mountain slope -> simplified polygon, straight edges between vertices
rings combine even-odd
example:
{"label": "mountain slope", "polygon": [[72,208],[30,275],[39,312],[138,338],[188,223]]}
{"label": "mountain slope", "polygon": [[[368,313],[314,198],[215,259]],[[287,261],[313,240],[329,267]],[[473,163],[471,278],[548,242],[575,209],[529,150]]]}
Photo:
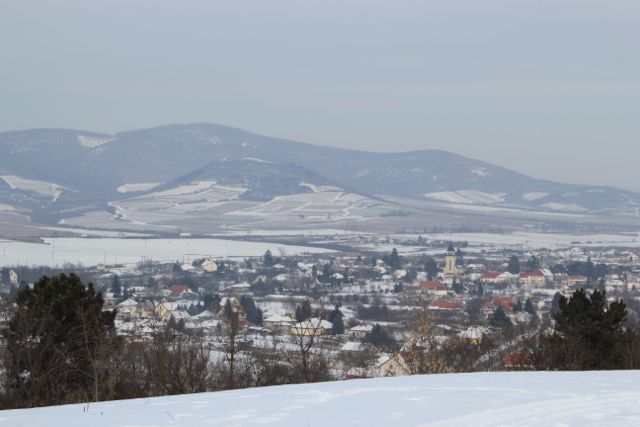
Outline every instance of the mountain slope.
{"label": "mountain slope", "polygon": [[335,183],[305,168],[291,164],[287,165],[266,160],[245,157],[239,159],[214,161],[194,171],[179,177],[162,186],[157,187],[153,191],[161,191],[196,182],[212,181],[222,185],[236,187],[245,189],[240,198],[247,200],[257,200],[266,201],[278,196],[309,192],[313,191],[305,184],[320,185],[330,185]]}
{"label": "mountain slope", "polygon": [[168,125],[110,135],[76,130],[42,129],[0,133],[0,176],[9,178],[0,181],[0,202],[30,211],[33,217],[49,222],[67,217],[72,213],[106,209],[115,202],[181,186],[188,182],[206,181],[245,190],[236,197],[241,200],[267,201],[275,197],[308,192],[310,188],[300,184],[331,185],[375,199],[376,195],[409,198],[449,206],[477,205],[576,213],[635,215],[640,204],[640,194],[606,187],[571,185],[535,179],[507,169],[440,150],[427,150],[405,153],[376,153],[333,148],[268,137],[237,129],[213,124]]}

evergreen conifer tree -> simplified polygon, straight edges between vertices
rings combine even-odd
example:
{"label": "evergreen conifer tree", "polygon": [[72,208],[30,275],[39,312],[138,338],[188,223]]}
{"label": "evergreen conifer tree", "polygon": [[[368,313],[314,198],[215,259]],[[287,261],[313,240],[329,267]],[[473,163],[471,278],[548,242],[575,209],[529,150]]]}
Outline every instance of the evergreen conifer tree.
{"label": "evergreen conifer tree", "polygon": [[270,250],[266,250],[266,251],[263,257],[263,266],[266,267],[271,267],[274,265],[274,261],[272,253]]}
{"label": "evergreen conifer tree", "polygon": [[520,273],[520,264],[519,260],[517,256],[514,255],[509,259],[507,271],[512,274],[516,275]]}
{"label": "evergreen conifer tree", "polygon": [[122,288],[118,275],[114,275],[113,278],[111,286],[111,291],[113,294],[115,299],[119,301],[122,297]]}

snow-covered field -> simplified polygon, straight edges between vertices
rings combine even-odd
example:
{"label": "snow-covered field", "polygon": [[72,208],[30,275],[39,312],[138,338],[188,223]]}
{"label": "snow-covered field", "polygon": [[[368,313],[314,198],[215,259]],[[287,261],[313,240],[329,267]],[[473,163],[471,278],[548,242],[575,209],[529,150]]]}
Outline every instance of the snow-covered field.
{"label": "snow-covered field", "polygon": [[214,426],[233,427],[261,425],[287,427],[361,426],[365,427],[398,426],[640,426],[640,371],[619,371],[614,372],[550,372],[457,374],[375,379],[276,387],[88,404],[0,412],[0,425],[9,427],[140,426]]}
{"label": "snow-covered field", "polygon": [[425,238],[435,240],[453,241],[456,242],[465,241],[476,245],[480,244],[503,247],[520,247],[528,249],[539,249],[544,248],[553,249],[578,245],[582,246],[607,247],[617,246],[624,247],[640,247],[640,234],[636,232],[623,234],[596,234],[592,235],[584,234],[577,235],[569,234],[556,234],[528,232],[517,232],[509,234],[474,233],[451,233],[427,234],[421,235]]}
{"label": "snow-covered field", "polygon": [[133,183],[129,184],[125,184],[119,187],[118,187],[117,191],[121,193],[139,192],[146,191],[150,190],[157,186],[161,185],[161,183]]}
{"label": "snow-covered field", "polygon": [[363,219],[365,210],[377,204],[371,200],[354,193],[349,193],[333,187],[326,186],[314,188],[312,193],[303,193],[276,197],[267,202],[261,203],[254,207],[238,211],[226,212],[226,216],[244,216],[262,218],[274,218],[279,217],[285,220],[292,218],[309,221],[335,221],[349,219]]}
{"label": "snow-covered field", "polygon": [[46,238],[44,244],[10,241],[0,241],[0,266],[25,265],[43,265],[54,266],[66,263],[80,263],[86,266],[91,266],[103,263],[112,264],[134,264],[144,259],[169,262],[179,260],[189,261],[203,257],[218,258],[239,258],[263,255],[268,248],[276,255],[283,254],[292,255],[304,252],[316,253],[331,252],[327,249],[270,243],[215,239],[128,239],[106,238]]}
{"label": "snow-covered field", "polygon": [[27,179],[11,175],[7,175],[5,176],[0,176],[0,178],[6,182],[11,188],[26,191],[33,192],[46,197],[52,197],[54,202],[58,198],[63,191],[66,191],[70,189],[54,183],[36,180]]}
{"label": "snow-covered field", "polygon": [[475,190],[461,190],[459,191],[453,191],[430,193],[424,195],[426,198],[439,201],[460,204],[493,204],[505,202],[506,193],[486,193]]}

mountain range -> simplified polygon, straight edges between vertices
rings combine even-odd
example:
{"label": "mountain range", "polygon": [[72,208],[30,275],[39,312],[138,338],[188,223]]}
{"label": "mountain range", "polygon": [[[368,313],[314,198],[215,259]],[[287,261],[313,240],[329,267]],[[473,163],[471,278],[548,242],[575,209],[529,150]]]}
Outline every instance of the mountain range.
{"label": "mountain range", "polygon": [[403,200],[453,208],[478,207],[564,214],[637,216],[640,194],[608,187],[565,184],[536,179],[505,168],[440,150],[426,150],[398,153],[381,153],[340,149],[263,136],[242,130],[214,124],[188,124],[167,126],[109,134],[66,129],[38,129],[0,133],[0,203],[5,211],[21,212],[36,223],[103,227],[107,217],[118,222],[106,228],[126,228],[127,222],[143,225],[152,213],[162,216],[173,210],[176,216],[158,220],[165,225],[199,217],[207,213],[226,216],[224,224],[233,223],[238,216],[268,219],[269,209],[286,202],[288,210],[274,209],[286,225],[288,219],[323,222],[345,219],[360,220],[384,217],[412,210],[403,208]]}

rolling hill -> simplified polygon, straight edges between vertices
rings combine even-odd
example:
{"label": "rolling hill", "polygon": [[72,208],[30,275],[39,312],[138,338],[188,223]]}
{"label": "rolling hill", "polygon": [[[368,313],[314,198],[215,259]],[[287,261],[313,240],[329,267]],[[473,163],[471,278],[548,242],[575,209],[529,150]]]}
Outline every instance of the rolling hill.
{"label": "rolling hill", "polygon": [[[40,129],[0,133],[0,203],[25,212],[35,221],[45,224],[67,223],[75,218],[107,214],[125,222],[127,217],[118,216],[117,206],[137,204],[147,200],[147,207],[159,198],[170,202],[172,206],[200,202],[200,211],[234,201],[225,214],[241,212],[244,208],[255,209],[255,203],[265,203],[281,197],[319,193],[316,188],[333,189],[336,197],[345,194],[376,206],[375,217],[406,211],[402,199],[452,207],[476,206],[552,213],[635,216],[640,205],[640,194],[608,187],[572,185],[535,179],[508,169],[440,150],[426,150],[403,153],[377,153],[333,148],[268,137],[237,129],[213,124],[187,124],[122,132],[111,135],[85,131],[56,129]],[[85,221],[82,226],[91,226],[90,221]],[[308,212],[307,217],[319,217]],[[336,219],[332,213],[326,219]]]}

